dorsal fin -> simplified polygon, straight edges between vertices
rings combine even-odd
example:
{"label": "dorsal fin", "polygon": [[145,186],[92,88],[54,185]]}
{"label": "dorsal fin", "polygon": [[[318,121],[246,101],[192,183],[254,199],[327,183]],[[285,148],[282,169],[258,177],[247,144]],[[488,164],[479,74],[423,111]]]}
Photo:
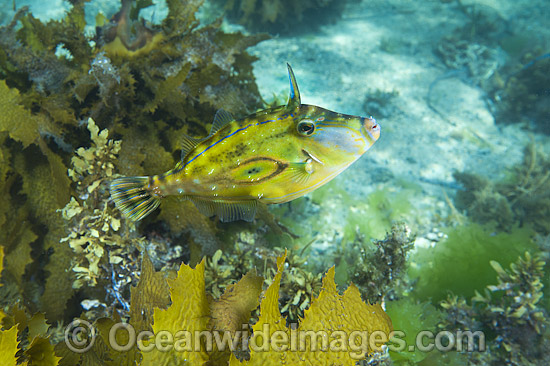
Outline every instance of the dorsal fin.
{"label": "dorsal fin", "polygon": [[287,63],[289,77],[290,85],[290,92],[289,101],[288,99],[287,107],[296,107],[300,106],[301,102],[301,99],[300,94],[296,80],[292,69],[290,65],[290,64]]}
{"label": "dorsal fin", "polygon": [[187,156],[189,152],[195,148],[198,144],[204,140],[205,139],[199,139],[184,135],[182,140],[181,147],[182,151],[181,154],[181,158],[182,160]]}
{"label": "dorsal fin", "polygon": [[210,136],[214,134],[226,125],[234,120],[232,114],[222,109],[219,109],[216,113],[213,121],[210,133]]}

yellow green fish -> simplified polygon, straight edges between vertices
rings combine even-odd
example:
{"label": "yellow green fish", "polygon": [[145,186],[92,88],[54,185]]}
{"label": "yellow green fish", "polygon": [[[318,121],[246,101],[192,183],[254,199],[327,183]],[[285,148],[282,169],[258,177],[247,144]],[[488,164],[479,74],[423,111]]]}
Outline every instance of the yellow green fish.
{"label": "yellow green fish", "polygon": [[113,180],[110,186],[111,195],[117,207],[131,220],[140,220],[157,208],[162,197],[176,195],[193,202],[200,212],[208,216],[217,215],[222,222],[240,220],[253,221],[258,202],[270,204],[287,202],[302,196],[322,186],[334,178],[365,153],[380,136],[380,127],[374,119],[337,113],[313,105],[301,104],[299,91],[292,68],[287,64],[290,82],[290,97],[286,105],[260,111],[236,121],[227,111],[220,110],[216,113],[209,136],[203,139],[185,138],[182,145],[182,158],[175,168],[163,174],[152,176],[126,177]]}

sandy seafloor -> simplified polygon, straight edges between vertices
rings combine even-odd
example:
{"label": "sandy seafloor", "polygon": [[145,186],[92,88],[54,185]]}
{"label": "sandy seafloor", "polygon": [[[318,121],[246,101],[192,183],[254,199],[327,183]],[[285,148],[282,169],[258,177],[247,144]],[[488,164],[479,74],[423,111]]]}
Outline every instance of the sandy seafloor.
{"label": "sandy seafloor", "polygon": [[[286,98],[289,89],[285,63],[289,62],[293,67],[300,89],[303,103],[318,105],[338,112],[365,116],[373,114],[382,127],[381,137],[367,154],[331,183],[348,191],[362,208],[354,210],[349,203],[334,197],[311,211],[324,223],[320,232],[310,233],[316,239],[312,246],[317,252],[324,252],[339,240],[349,214],[361,214],[361,210],[368,210],[364,203],[368,194],[383,188],[397,191],[413,185],[415,194],[409,200],[416,209],[414,219],[404,217],[418,235],[417,245],[430,245],[437,228],[433,215],[444,216],[450,212],[444,195],[453,196],[457,187],[452,176],[454,171],[476,172],[493,179],[504,177],[507,167],[521,161],[523,147],[533,138],[548,151],[550,138],[534,132],[524,125],[512,124],[508,125],[496,124],[490,110],[487,96],[470,75],[443,78],[432,87],[431,102],[436,111],[427,104],[428,91],[434,80],[444,77],[450,71],[434,51],[439,40],[467,22],[466,16],[458,10],[456,2],[391,0],[364,0],[349,3],[342,17],[311,32],[271,38],[248,50],[260,59],[254,65],[257,84],[264,99],[271,100],[274,94]],[[490,8],[506,21],[506,26],[514,33],[524,32],[547,43],[550,38],[550,7],[547,0],[516,1],[512,0],[478,0],[461,2]],[[60,18],[68,5],[60,0],[40,1],[17,1],[17,6],[29,5],[34,15],[42,19]],[[363,108],[368,96],[377,90],[398,93],[387,107],[387,116],[379,116]],[[120,7],[118,1],[96,0],[88,4],[89,29],[93,32],[93,16],[99,8],[109,17]],[[161,21],[166,10],[163,3],[142,14],[147,20]],[[213,19],[217,11],[207,4],[201,12],[201,17]],[[245,31],[242,27],[225,22],[226,29]],[[502,52],[497,59],[500,64],[507,60]],[[306,211],[300,216],[306,226],[308,218]],[[4,19],[10,19],[10,11],[4,8]]]}
{"label": "sandy seafloor", "polygon": [[[534,139],[548,151],[550,139],[518,124],[504,125],[495,123],[486,94],[470,77],[447,77],[435,83],[431,95],[431,104],[438,112],[431,109],[427,102],[430,84],[450,72],[434,51],[439,40],[467,22],[467,18],[457,8],[456,4],[437,1],[365,0],[349,4],[341,19],[307,35],[274,38],[263,42],[251,50],[260,59],[255,65],[256,77],[261,93],[265,98],[285,92],[288,88],[284,65],[287,60],[292,64],[300,89],[303,103],[314,104],[343,113],[365,115],[374,113],[364,109],[365,100],[377,90],[399,93],[387,108],[390,113],[385,117],[374,116],[382,126],[381,137],[363,157],[334,180],[333,184],[342,186],[360,202],[370,193],[378,189],[401,190],[404,182],[418,187],[410,201],[416,208],[414,220],[404,218],[418,235],[416,246],[435,244],[425,237],[433,238],[437,228],[433,215],[446,215],[450,212],[444,193],[452,198],[457,186],[452,176],[454,171],[476,172],[492,179],[504,178],[508,167],[521,161],[525,144]],[[516,33],[525,32],[546,41],[550,40],[550,8],[548,1],[462,1],[463,5],[474,3],[494,9]],[[350,207],[336,198],[322,209],[321,220],[326,221],[326,232],[318,234],[314,246],[330,245],[348,213],[354,214]],[[384,50],[383,43],[391,45],[391,53]],[[507,61],[503,56],[498,62]]]}

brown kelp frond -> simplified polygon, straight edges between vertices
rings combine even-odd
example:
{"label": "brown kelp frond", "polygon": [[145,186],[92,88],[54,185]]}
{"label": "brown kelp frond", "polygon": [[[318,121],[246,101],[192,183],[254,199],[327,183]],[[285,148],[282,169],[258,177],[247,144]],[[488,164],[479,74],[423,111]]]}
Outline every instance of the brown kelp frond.
{"label": "brown kelp frond", "polygon": [[[207,130],[216,110],[223,107],[241,115],[260,106],[261,100],[253,79],[251,63],[255,59],[246,53],[246,48],[260,41],[262,36],[225,35],[217,22],[199,29],[195,13],[202,2],[168,1],[168,17],[158,26],[139,19],[139,11],[150,5],[150,1],[124,1],[118,15],[110,21],[97,17],[99,30],[93,41],[85,31],[85,1],[75,1],[63,19],[43,22],[25,8],[19,10],[10,24],[0,28],[0,103],[3,113],[0,119],[2,208],[0,212],[0,231],[9,265],[5,272],[10,284],[4,287],[7,300],[22,299],[45,312],[52,321],[68,316],[65,307],[77,288],[85,294],[111,275],[112,266],[117,265],[121,273],[132,273],[137,261],[129,253],[142,245],[138,233],[126,238],[127,226],[109,202],[105,182],[113,179],[115,172],[127,175],[148,175],[173,168],[181,145],[177,137],[184,133],[201,134]],[[188,256],[188,244],[184,243],[169,247],[167,242],[189,236],[197,253],[202,245],[213,252],[219,245],[215,224],[199,215],[187,214],[188,220],[176,220],[183,207],[176,203],[165,205],[161,216],[147,230],[160,237],[158,253],[176,257]],[[127,300],[113,288],[123,289],[136,278],[129,276],[123,281],[115,283],[109,280],[105,287],[109,293],[106,306],[110,306],[114,297],[121,308]],[[108,139],[106,126],[116,138]],[[87,123],[90,116],[98,123]],[[72,160],[69,177],[66,172]]]}
{"label": "brown kelp frond", "polygon": [[[205,291],[205,260],[198,263],[195,268],[182,264],[176,276],[172,271],[156,271],[148,255],[144,252],[142,256],[139,284],[131,289],[131,302],[126,324],[125,331],[130,327],[137,332],[145,330],[154,335],[169,332],[176,335],[173,341],[192,342],[183,348],[164,350],[153,348],[145,352],[130,342],[123,352],[113,346],[124,342],[122,332],[112,330],[122,319],[117,316],[99,318],[94,321],[84,317],[75,319],[71,326],[93,327],[96,333],[90,328],[79,334],[77,345],[90,345],[85,352],[79,352],[74,343],[77,339],[65,334],[65,341],[58,337],[64,330],[50,327],[41,312],[30,316],[26,310],[16,305],[6,313],[0,311],[2,326],[0,330],[0,350],[5,364],[14,365],[18,362],[40,363],[47,366],[88,364],[87,359],[109,360],[119,365],[169,365],[176,361],[209,362],[214,365],[254,365],[262,363],[277,363],[284,359],[297,363],[301,360],[331,364],[336,361],[344,365],[354,366],[357,360],[381,350],[393,329],[391,320],[379,304],[367,304],[363,302],[357,289],[352,284],[341,296],[334,282],[334,267],[328,270],[323,280],[322,288],[296,326],[288,327],[279,309],[279,293],[284,271],[286,253],[276,259],[277,267],[260,302],[264,278],[251,271],[225,289],[224,293],[213,297]],[[259,352],[260,338],[241,330],[251,328],[256,333],[267,330],[269,338],[277,332],[290,336],[291,332],[325,332],[332,342],[337,342],[341,333],[348,334],[357,329],[381,333],[385,336],[376,342],[364,342],[360,349],[322,349],[321,343],[308,343],[297,352],[278,347],[269,347]],[[210,346],[182,336],[199,333],[225,338],[227,334],[237,338],[231,347]],[[259,308],[259,318],[255,325],[250,324],[251,313]],[[3,254],[0,246],[0,274]],[[249,350],[245,345],[251,342],[256,342]],[[23,343],[17,340],[25,336]]]}

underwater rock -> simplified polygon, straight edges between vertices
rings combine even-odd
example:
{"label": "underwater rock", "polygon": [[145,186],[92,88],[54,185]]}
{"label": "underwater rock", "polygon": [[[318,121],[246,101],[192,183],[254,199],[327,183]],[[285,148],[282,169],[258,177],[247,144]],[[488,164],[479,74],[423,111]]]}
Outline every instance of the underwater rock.
{"label": "underwater rock", "polygon": [[286,34],[309,31],[329,22],[333,22],[339,17],[343,10],[346,3],[353,3],[353,1],[323,0],[303,0],[299,1],[285,0],[238,0],[226,1],[216,0],[216,2],[226,10],[229,18],[243,25],[249,29],[255,31],[266,31],[272,34]]}

